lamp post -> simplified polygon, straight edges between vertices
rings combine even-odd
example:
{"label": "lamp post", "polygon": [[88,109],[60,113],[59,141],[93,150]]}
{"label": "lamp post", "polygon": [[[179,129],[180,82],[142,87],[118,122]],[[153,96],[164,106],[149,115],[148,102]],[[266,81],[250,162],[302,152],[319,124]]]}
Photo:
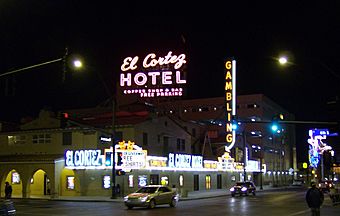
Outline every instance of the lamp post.
{"label": "lamp post", "polygon": [[112,103],[112,122],[111,135],[112,149],[113,147],[112,154],[112,194],[111,199],[115,199],[117,198],[116,183],[116,177],[115,162],[116,164],[115,157],[115,109],[116,103],[115,98],[115,94],[113,94]]}
{"label": "lamp post", "polygon": [[246,158],[247,153],[246,146],[246,133],[244,130],[242,133],[243,141],[243,145],[244,153],[243,157],[244,161],[243,159],[244,165],[244,183],[247,179],[246,174],[247,156]]}

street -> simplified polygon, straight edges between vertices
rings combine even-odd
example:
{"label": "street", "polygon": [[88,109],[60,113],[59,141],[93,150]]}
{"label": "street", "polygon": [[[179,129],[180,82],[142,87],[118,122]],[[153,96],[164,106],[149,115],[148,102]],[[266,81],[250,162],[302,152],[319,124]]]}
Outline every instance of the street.
{"label": "street", "polygon": [[[111,202],[90,202],[68,201],[34,200],[30,200],[18,199],[14,200],[18,216],[33,215],[39,216],[44,215],[54,216],[79,215],[85,216],[90,215],[167,215],[202,215],[206,216],[211,215],[281,215],[289,216],[302,215],[311,215],[304,199],[305,193],[304,188],[284,191],[274,191],[258,192],[256,196],[240,197],[241,196],[232,197],[228,195],[220,197],[194,200],[180,201],[176,208],[171,208],[167,205],[162,206],[158,206],[154,209],[135,208],[131,210],[127,210],[123,203],[115,201]],[[327,194],[325,194],[325,201],[321,211],[321,215],[340,215],[340,205],[333,206]]]}

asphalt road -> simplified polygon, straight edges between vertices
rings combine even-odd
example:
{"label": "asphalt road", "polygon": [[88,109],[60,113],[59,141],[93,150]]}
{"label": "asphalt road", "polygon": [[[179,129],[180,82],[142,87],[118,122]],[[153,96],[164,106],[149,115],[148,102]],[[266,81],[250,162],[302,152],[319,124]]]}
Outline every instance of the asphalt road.
{"label": "asphalt road", "polygon": [[[119,202],[89,202],[67,201],[30,200],[24,200],[20,199],[14,200],[18,216],[41,216],[45,215],[52,216],[64,216],[73,215],[89,216],[97,215],[104,216],[109,215],[111,216],[134,215],[138,216],[151,215],[157,216],[162,215],[198,216],[221,215],[262,215],[269,216],[273,215],[298,216],[310,215],[310,212],[304,200],[305,190],[296,189],[287,191],[275,191],[261,192],[254,196],[243,197],[237,196],[235,197],[227,196],[212,198],[183,201],[179,202],[176,208],[171,208],[167,205],[162,206],[158,206],[154,209],[135,208],[131,210],[127,210],[123,203]],[[336,215],[340,215],[340,205],[333,206],[328,196],[329,195],[325,195],[325,203],[321,210],[321,215],[325,215],[329,216]]]}

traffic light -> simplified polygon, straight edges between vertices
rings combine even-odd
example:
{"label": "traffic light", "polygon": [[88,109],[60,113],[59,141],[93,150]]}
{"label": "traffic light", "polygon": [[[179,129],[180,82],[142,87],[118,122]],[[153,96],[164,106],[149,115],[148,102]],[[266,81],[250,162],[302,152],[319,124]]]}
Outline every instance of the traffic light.
{"label": "traffic light", "polygon": [[279,133],[280,131],[280,126],[279,121],[284,119],[284,115],[280,113],[281,114],[278,114],[274,115],[272,119],[271,129],[274,133],[275,132]]}
{"label": "traffic light", "polygon": [[125,175],[125,171],[121,170],[116,170],[116,175],[119,176]]}
{"label": "traffic light", "polygon": [[68,126],[69,114],[65,112],[61,112],[60,114],[59,112],[60,126],[62,128],[64,128]]}
{"label": "traffic light", "polygon": [[240,121],[239,121],[237,116],[232,116],[231,122],[232,126],[231,124],[233,130],[235,131],[239,129],[240,123],[241,125]]}
{"label": "traffic light", "polygon": [[273,132],[277,132],[279,128],[278,124],[275,122],[273,124],[272,122],[271,129]]}
{"label": "traffic light", "polygon": [[238,122],[235,120],[233,120],[232,123],[232,128],[233,130],[237,130],[238,128]]}

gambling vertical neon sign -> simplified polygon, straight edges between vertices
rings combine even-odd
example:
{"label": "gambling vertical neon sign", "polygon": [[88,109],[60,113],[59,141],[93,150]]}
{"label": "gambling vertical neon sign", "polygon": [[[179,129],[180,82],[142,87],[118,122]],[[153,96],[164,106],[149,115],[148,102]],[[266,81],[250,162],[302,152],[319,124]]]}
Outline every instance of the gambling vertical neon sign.
{"label": "gambling vertical neon sign", "polygon": [[226,118],[226,142],[225,151],[230,152],[231,148],[234,146],[236,137],[236,133],[232,126],[232,120],[234,115],[235,117],[236,113],[236,60],[227,60],[225,64],[226,71],[225,76],[225,96]]}

